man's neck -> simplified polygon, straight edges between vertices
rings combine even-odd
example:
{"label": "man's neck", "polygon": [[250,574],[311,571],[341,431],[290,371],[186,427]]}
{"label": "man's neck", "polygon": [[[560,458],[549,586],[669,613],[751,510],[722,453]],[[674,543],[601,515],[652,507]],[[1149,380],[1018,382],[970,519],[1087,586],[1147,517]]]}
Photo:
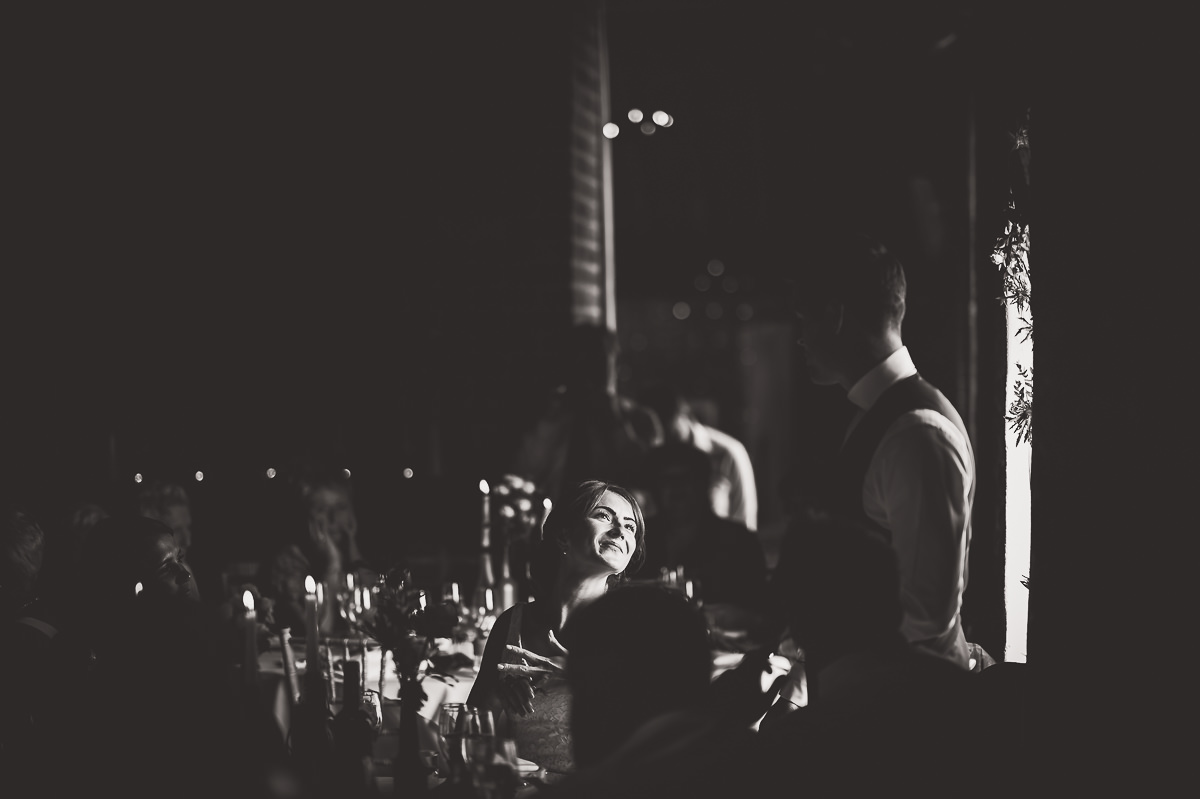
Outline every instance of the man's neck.
{"label": "man's neck", "polygon": [[846,353],[845,364],[838,382],[847,393],[865,375],[902,347],[903,343],[898,332],[891,332],[876,336],[864,339],[858,346]]}

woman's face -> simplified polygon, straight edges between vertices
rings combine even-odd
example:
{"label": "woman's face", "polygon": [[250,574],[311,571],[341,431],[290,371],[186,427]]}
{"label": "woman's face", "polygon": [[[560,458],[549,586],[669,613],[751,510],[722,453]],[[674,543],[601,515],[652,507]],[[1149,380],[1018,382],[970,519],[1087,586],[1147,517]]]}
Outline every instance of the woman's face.
{"label": "woman's face", "polygon": [[616,574],[623,572],[628,566],[636,548],[637,523],[630,503],[619,495],[607,490],[601,497],[596,507],[568,533],[566,558],[577,568],[585,572]]}
{"label": "woman's face", "polygon": [[147,590],[151,590],[160,595],[166,594],[178,598],[199,600],[199,594],[192,571],[180,557],[179,550],[174,535],[168,532],[154,539],[147,553],[147,559],[142,570],[147,576]]}

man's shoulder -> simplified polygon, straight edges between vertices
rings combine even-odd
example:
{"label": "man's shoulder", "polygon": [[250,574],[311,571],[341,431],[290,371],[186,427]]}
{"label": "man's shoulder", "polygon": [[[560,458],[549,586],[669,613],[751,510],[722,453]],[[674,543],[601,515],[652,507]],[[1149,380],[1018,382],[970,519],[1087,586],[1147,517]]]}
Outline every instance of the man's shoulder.
{"label": "man's shoulder", "polygon": [[744,456],[748,458],[748,450],[742,442],[732,435],[712,426],[700,423],[700,426],[708,437],[712,446],[712,451],[716,454],[724,455],[733,459],[739,459]]}

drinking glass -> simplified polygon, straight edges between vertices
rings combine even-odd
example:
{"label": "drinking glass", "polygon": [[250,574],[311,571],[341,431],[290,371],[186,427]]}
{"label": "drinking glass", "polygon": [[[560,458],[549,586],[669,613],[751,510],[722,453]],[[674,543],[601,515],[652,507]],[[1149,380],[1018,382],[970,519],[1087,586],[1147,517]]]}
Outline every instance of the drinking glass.
{"label": "drinking glass", "polygon": [[520,785],[519,769],[516,742],[510,738],[499,738],[494,735],[468,738],[467,758],[474,795],[480,799],[513,799]]}
{"label": "drinking glass", "polygon": [[491,711],[467,705],[464,717],[462,748],[462,762],[468,779],[473,781],[475,769],[486,765],[492,755],[490,751],[494,740],[494,719]]}
{"label": "drinking glass", "polygon": [[439,728],[442,750],[439,760],[439,775],[455,782],[463,780],[466,776],[464,753],[464,738],[467,726],[466,706],[462,703],[447,703],[442,705],[439,717]]}

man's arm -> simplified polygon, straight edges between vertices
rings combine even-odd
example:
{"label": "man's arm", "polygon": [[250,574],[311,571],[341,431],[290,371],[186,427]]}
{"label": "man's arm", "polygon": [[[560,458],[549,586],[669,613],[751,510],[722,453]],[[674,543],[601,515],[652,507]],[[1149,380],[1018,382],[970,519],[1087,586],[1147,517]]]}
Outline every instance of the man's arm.
{"label": "man's arm", "polygon": [[965,587],[965,568],[970,535],[971,502],[974,467],[961,433],[944,417],[930,410],[907,413],[892,425],[872,459],[864,486],[864,507],[868,515],[891,531],[893,546],[898,556],[904,617],[901,630],[909,641],[927,640],[946,633],[954,623]]}

